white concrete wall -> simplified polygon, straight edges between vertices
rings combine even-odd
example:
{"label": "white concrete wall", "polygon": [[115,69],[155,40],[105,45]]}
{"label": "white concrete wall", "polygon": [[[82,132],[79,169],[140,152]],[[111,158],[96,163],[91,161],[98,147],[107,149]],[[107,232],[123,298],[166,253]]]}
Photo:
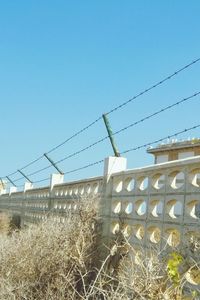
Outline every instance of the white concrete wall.
{"label": "white concrete wall", "polygon": [[114,239],[118,231],[121,230],[134,246],[136,252],[143,247],[155,246],[159,249],[166,248],[170,248],[173,246],[179,247],[182,241],[190,238],[191,234],[197,234],[200,229],[200,182],[198,179],[200,175],[200,156],[196,156],[191,158],[159,164],[137,169],[126,170],[126,159],[122,158],[110,158],[105,160],[104,176],[86,179],[69,183],[63,183],[63,178],[56,176],[52,176],[51,185],[46,187],[37,189],[32,187],[26,188],[21,193],[12,188],[10,193],[0,195],[0,210],[7,210],[22,217],[23,225],[26,225],[43,220],[47,218],[47,212],[53,214],[56,219],[61,222],[65,221],[67,210],[76,211],[77,199],[87,196],[99,196],[101,205],[99,210],[103,221],[102,236],[108,241]]}

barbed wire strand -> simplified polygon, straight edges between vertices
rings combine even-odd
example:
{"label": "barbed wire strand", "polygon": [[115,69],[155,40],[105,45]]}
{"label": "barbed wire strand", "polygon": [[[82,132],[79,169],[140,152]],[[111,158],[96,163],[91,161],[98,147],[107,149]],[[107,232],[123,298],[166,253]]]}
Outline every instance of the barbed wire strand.
{"label": "barbed wire strand", "polygon": [[76,133],[74,134],[70,137],[58,145],[51,149],[47,152],[46,153],[48,154],[54,151],[59,148],[72,139],[85,131],[94,125],[102,119],[102,116],[99,117],[94,121],[82,129]]}
{"label": "barbed wire strand", "polygon": [[[124,154],[141,149],[158,143],[170,138],[175,137],[183,133],[185,133],[192,130],[196,129],[200,127],[200,124],[194,126],[193,127],[187,128],[183,130],[177,132],[173,134],[165,136],[165,137],[155,140],[151,142],[146,143],[136,147],[128,149],[120,153],[120,154]],[[69,174],[80,171],[81,170],[91,167],[95,165],[100,164],[104,162],[104,159],[103,159],[96,161],[78,168],[65,172],[64,171],[64,175]],[[49,180],[51,178],[49,177],[37,181],[33,181],[33,183],[38,183]]]}
{"label": "barbed wire strand", "polygon": [[[183,99],[165,107],[143,118],[125,127],[124,127],[117,131],[112,134],[115,135],[116,135],[126,130],[143,122],[155,116],[183,103],[187,101],[192,99],[200,94],[200,91],[199,91],[188,97],[183,98]],[[81,153],[89,149],[106,140],[110,136],[106,136],[85,147],[55,162],[55,164],[58,164]],[[52,165],[49,165],[45,167],[35,171],[29,174],[27,174],[28,177],[31,176],[35,175],[39,173],[52,167]],[[15,182],[21,179],[23,179],[23,177],[13,181]]]}
{"label": "barbed wire strand", "polygon": [[[137,94],[133,97],[121,104],[117,106],[111,110],[106,113],[108,115],[119,109],[138,98],[144,94],[157,87],[177,75],[184,70],[185,70],[196,63],[200,61],[200,58],[199,58],[195,60],[176,71],[170,75],[166,77],[162,80],[153,85],[148,88]],[[77,132],[71,136],[61,143],[51,149],[47,152],[46,153],[48,154],[56,150],[65,144],[72,139],[88,129],[98,122],[102,119],[102,116],[99,117],[88,125]],[[43,155],[37,158],[24,166],[21,168],[19,169],[22,170],[30,166],[43,158]],[[6,176],[12,176],[18,173],[18,171],[14,171],[16,172],[11,173],[8,175]],[[5,176],[1,177],[3,178],[7,177]]]}
{"label": "barbed wire strand", "polygon": [[[100,117],[85,127],[83,128],[79,131],[74,134],[63,142],[51,149],[47,152],[46,153],[48,154],[54,151],[59,148],[66,143],[72,139],[77,136],[91,127],[99,121],[101,120],[102,116],[100,116]],[[32,165],[37,162],[43,158],[44,158],[44,155],[42,155],[40,156],[26,165],[19,169],[22,170]],[[7,176],[12,176],[18,173],[18,171],[14,171],[16,172],[11,173],[8,175]],[[44,168],[44,170],[49,168],[50,166],[46,168]],[[6,176],[4,176],[1,178],[6,178]],[[33,174],[35,173],[31,174],[31,175],[35,175]]]}
{"label": "barbed wire strand", "polygon": [[74,169],[70,171],[64,172],[65,175],[68,174],[72,173],[85,169],[89,167],[91,167],[95,165],[100,164],[104,162],[104,159],[98,161],[96,161],[87,165]]}
{"label": "barbed wire strand", "polygon": [[166,136],[162,138],[156,140],[152,142],[149,142],[139,146],[132,148],[126,150],[120,153],[120,154],[124,154],[128,153],[132,151],[135,151],[140,149],[145,148],[152,145],[156,144],[165,140],[168,139],[175,137],[183,133],[185,133],[189,131],[193,130],[200,127],[200,123],[199,125],[196,125],[192,127],[188,128],[185,129],[177,132],[171,135]]}
{"label": "barbed wire strand", "polygon": [[199,91],[188,97],[184,98],[181,100],[173,104],[167,106],[147,116],[121,129],[113,133],[113,135],[116,135],[126,130],[143,122],[159,114],[168,110],[185,102],[192,99],[197,96],[200,95],[200,91]]}
{"label": "barbed wire strand", "polygon": [[36,181],[32,182],[34,183],[38,183],[50,180],[50,177],[49,177]]}
{"label": "barbed wire strand", "polygon": [[118,110],[135,100],[141,96],[145,94],[151,90],[157,87],[177,75],[184,70],[185,70],[196,63],[200,61],[200,58],[199,58],[195,60],[181,68],[170,75],[166,77],[160,81],[146,89],[139,93],[134,96],[128,100],[124,102],[112,109],[108,112],[106,114],[108,115]]}

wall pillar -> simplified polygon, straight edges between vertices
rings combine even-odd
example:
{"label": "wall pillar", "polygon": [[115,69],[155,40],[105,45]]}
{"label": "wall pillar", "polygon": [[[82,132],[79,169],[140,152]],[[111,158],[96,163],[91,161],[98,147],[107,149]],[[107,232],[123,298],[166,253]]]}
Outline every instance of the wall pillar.
{"label": "wall pillar", "polygon": [[17,192],[17,187],[13,186],[11,186],[9,191],[9,195],[11,195],[13,193]]}
{"label": "wall pillar", "polygon": [[50,185],[50,189],[52,190],[54,186],[54,185],[58,184],[62,184],[64,181],[64,175],[60,174],[56,174],[58,173],[54,174],[51,174]]}
{"label": "wall pillar", "polygon": [[30,182],[25,182],[24,187],[24,193],[28,190],[33,189],[33,184]]}
{"label": "wall pillar", "polygon": [[[101,243],[108,246],[109,248],[110,240],[110,228],[111,224],[112,204],[112,175],[119,172],[125,171],[127,167],[127,159],[123,157],[109,157],[105,159],[104,164],[104,172],[103,189],[100,208],[100,215],[102,222],[102,239]],[[105,245],[103,250],[103,252],[107,252],[106,251]],[[103,256],[105,255],[104,253]]]}
{"label": "wall pillar", "polygon": [[50,183],[50,189],[48,206],[48,210],[50,213],[53,207],[53,204],[54,200],[53,193],[52,193],[54,186],[58,184],[62,184],[64,181],[64,175],[62,174],[54,173],[56,174],[51,174]]}

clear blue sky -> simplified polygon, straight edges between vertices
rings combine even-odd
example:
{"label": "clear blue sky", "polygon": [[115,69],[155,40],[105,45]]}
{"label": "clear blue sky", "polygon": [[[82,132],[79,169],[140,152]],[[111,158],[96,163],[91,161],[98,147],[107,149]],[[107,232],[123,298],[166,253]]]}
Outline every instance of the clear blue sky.
{"label": "clear blue sky", "polygon": [[[0,8],[0,63],[1,139],[0,174],[4,176],[14,171],[39,156],[118,104],[125,101],[147,87],[200,56],[200,0],[186,1],[180,0],[156,1],[132,0],[120,1],[116,0],[104,1],[33,0],[1,1]],[[110,116],[110,121],[114,131],[160,108],[190,95],[200,90],[200,62],[176,77]],[[200,96],[189,102],[162,114],[117,136],[116,140],[120,151],[139,145],[200,123]],[[51,154],[54,161],[72,153],[106,135],[104,124],[100,122],[85,133]],[[107,141],[59,165],[63,170],[67,171],[100,159],[112,154],[112,149]],[[142,150],[128,154],[128,167],[132,168],[152,163],[153,158]],[[65,181],[102,174],[102,166],[97,166],[66,176]],[[48,164],[45,159],[23,171],[27,174]],[[33,181],[45,178],[51,170],[32,177]],[[181,137],[200,136],[198,129]],[[13,180],[19,176],[12,176]]]}

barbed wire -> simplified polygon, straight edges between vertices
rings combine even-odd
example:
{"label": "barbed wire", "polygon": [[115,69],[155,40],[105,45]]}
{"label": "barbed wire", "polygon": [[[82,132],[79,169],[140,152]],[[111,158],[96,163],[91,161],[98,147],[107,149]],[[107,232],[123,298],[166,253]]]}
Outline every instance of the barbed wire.
{"label": "barbed wire", "polygon": [[192,95],[181,100],[175,103],[165,107],[145,117],[133,123],[128,125],[129,126],[124,127],[121,129],[113,133],[113,135],[116,135],[126,130],[143,122],[149,119],[174,107],[187,101],[192,99],[197,96],[200,95],[200,92],[197,92]]}
{"label": "barbed wire", "polygon": [[[100,164],[104,162],[104,159],[100,160],[99,160],[83,166],[75,169],[69,170],[71,171],[64,172],[64,175],[70,174],[76,172],[77,172],[84,169],[91,167],[95,165]],[[34,184],[43,182],[51,179],[49,178],[51,177],[47,177],[45,178],[40,180],[34,181],[33,182]],[[20,185],[22,186],[17,186],[19,189],[19,187],[23,187],[25,185]]]}
{"label": "barbed wire", "polygon": [[[172,78],[177,75],[184,70],[188,69],[191,66],[200,61],[200,58],[199,58],[186,65],[160,81],[139,93],[137,94],[133,97],[121,104],[115,107],[106,113],[106,115],[108,115],[127,105],[129,103],[133,101],[138,98],[144,94],[148,93],[151,90],[159,86]],[[166,110],[187,100],[191,98],[196,96],[199,92],[195,94],[176,103],[167,107],[148,116],[115,132],[114,135],[115,135],[123,131],[144,121]],[[56,150],[68,142],[94,125],[102,119],[102,115],[95,120],[85,127],[84,127],[61,143],[56,146],[52,148],[47,152],[46,153],[48,154]],[[107,136],[99,140],[88,146],[78,151],[73,153],[62,159],[55,163],[59,163],[80,153],[83,152],[107,139],[109,137]],[[21,168],[19,169],[22,170],[32,165],[40,160],[45,156],[42,155],[32,161]],[[36,171],[28,175],[29,176],[36,174],[51,167],[51,165]],[[18,171],[14,171],[16,172],[11,173],[7,176],[12,176],[18,173]],[[14,180],[14,182],[21,180],[21,177],[20,179]],[[6,178],[6,176],[4,176],[1,178]]]}
{"label": "barbed wire", "polygon": [[24,177],[20,177],[12,181],[14,182],[14,183],[19,181],[23,179],[24,179]]}
{"label": "barbed wire", "polygon": [[142,145],[128,149],[120,153],[120,154],[124,154],[128,153],[132,151],[135,151],[140,149],[145,148],[152,145],[156,144],[165,140],[168,139],[175,137],[176,137],[181,134],[195,129],[200,127],[200,124],[194,126],[193,127],[187,128],[183,130],[177,132],[171,135],[166,136],[162,138],[155,140],[151,142],[146,143]]}
{"label": "barbed wire", "polygon": [[[200,124],[193,126],[177,132],[155,140],[138,146],[122,151],[120,154],[126,154],[133,151],[139,150],[158,143],[171,138],[176,137],[179,135],[198,128],[200,127]],[[64,172],[64,175],[70,174],[93,166],[104,162],[104,159],[102,159],[88,164],[81,167],[70,170],[71,171]],[[50,180],[50,177],[48,177],[37,181],[33,181],[33,183],[38,183]]]}
{"label": "barbed wire", "polygon": [[32,182],[34,183],[39,183],[44,182],[50,180],[50,177],[49,177],[36,181]]}
{"label": "barbed wire", "polygon": [[102,116],[99,117],[94,121],[85,127],[81,129],[81,130],[74,134],[70,137],[64,141],[48,151],[49,152],[45,152],[48,154],[54,151],[59,148],[72,139],[85,131],[94,125],[102,119]]}
{"label": "barbed wire", "polygon": [[166,77],[160,81],[146,89],[139,93],[134,96],[128,100],[124,102],[112,109],[108,112],[106,114],[108,115],[118,110],[135,100],[141,96],[145,94],[151,90],[152,90],[177,75],[184,70],[185,70],[196,63],[200,61],[200,58],[199,58],[195,60],[181,68],[170,75]]}
{"label": "barbed wire", "polygon": [[[192,99],[197,96],[200,95],[200,91],[195,93],[190,96],[184,98],[178,101],[159,110],[127,126],[122,128],[119,130],[113,133],[113,135],[116,135],[120,133],[149,119],[166,111],[187,101]],[[106,140],[110,136],[106,136],[85,147],[61,159],[55,162],[55,164],[58,164],[83,152],[90,149]],[[42,168],[26,175],[29,176],[27,177],[35,175],[39,173],[52,167],[52,165],[48,165],[48,166]],[[16,182],[24,178],[22,177],[20,178],[12,181],[15,182]]]}
{"label": "barbed wire", "polygon": [[37,162],[43,158],[45,157],[42,155],[41,156],[34,160],[29,163],[21,168],[19,169],[22,170],[28,167]]}
{"label": "barbed wire", "polygon": [[72,173],[85,169],[89,167],[91,167],[95,165],[100,164],[104,162],[104,159],[101,160],[97,161],[96,161],[92,163],[88,164],[78,168],[65,172],[64,173],[65,175],[68,174]]}

